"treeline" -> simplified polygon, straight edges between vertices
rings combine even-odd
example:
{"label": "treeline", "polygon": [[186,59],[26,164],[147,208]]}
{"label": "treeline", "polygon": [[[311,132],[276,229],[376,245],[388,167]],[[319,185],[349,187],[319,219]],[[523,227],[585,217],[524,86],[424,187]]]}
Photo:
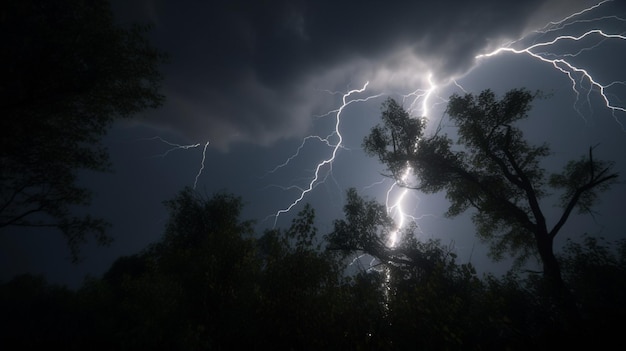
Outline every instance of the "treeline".
{"label": "treeline", "polygon": [[[130,350],[274,349],[279,350],[327,349],[364,350],[420,349],[425,350],[520,350],[589,345],[597,348],[626,344],[621,336],[626,310],[626,241],[619,241],[614,248],[600,239],[586,237],[582,243],[569,242],[560,257],[564,277],[575,298],[580,319],[574,327],[556,306],[539,274],[517,271],[501,276],[478,276],[471,264],[458,264],[452,249],[436,241],[417,241],[408,228],[400,244],[391,249],[376,245],[376,238],[363,236],[376,227],[379,242],[384,242],[389,219],[374,203],[363,200],[350,191],[344,219],[336,220],[333,232],[322,235],[315,230],[313,209],[306,206],[286,229],[267,230],[263,235],[254,233],[252,223],[241,219],[242,202],[240,198],[222,193],[206,198],[187,188],[167,204],[171,215],[162,239],[135,255],[119,258],[102,277],[88,279],[77,291],[50,284],[42,276],[22,275],[0,285],[1,349]],[[347,273],[356,255],[365,253],[375,256],[380,264],[370,269]]]}

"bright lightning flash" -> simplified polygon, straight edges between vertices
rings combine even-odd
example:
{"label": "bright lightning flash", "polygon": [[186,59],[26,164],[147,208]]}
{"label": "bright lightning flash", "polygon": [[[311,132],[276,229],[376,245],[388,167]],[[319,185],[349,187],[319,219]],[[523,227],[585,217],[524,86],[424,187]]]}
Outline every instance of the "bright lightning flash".
{"label": "bright lightning flash", "polygon": [[[477,60],[487,58],[505,53],[522,54],[528,55],[538,60],[551,64],[554,68],[568,77],[576,97],[575,110],[584,119],[584,115],[578,108],[581,92],[587,90],[586,104],[591,105],[590,96],[593,91],[597,91],[605,106],[610,110],[615,121],[624,129],[624,125],[618,118],[617,113],[626,113],[626,108],[616,105],[609,97],[606,89],[617,85],[626,86],[626,81],[614,81],[606,83],[602,83],[592,75],[591,71],[576,64],[571,60],[586,52],[591,51],[607,41],[626,41],[626,36],[621,33],[607,33],[604,29],[594,28],[577,35],[567,34],[561,34],[569,27],[576,24],[593,24],[600,21],[609,19],[626,24],[626,19],[615,16],[606,16],[590,19],[579,19],[579,17],[613,1],[605,0],[595,5],[570,15],[559,21],[550,23],[543,28],[510,43],[491,52],[476,56]],[[579,48],[575,53],[556,54],[556,45],[569,42],[581,42],[591,39],[597,39],[593,45]],[[533,45],[518,48],[513,47],[533,38]],[[550,40],[540,41],[540,39],[550,35],[558,35]],[[555,51],[547,51],[554,47]]]}
{"label": "bright lightning flash", "polygon": [[[388,214],[393,218],[396,224],[396,229],[390,235],[387,245],[392,248],[395,247],[399,239],[399,234],[406,224],[409,217],[417,224],[417,218],[406,213],[403,207],[404,201],[409,189],[402,186],[407,183],[412,170],[408,164],[399,180],[395,181],[393,185],[388,189],[386,197],[386,205]],[[429,88],[416,90],[404,96],[405,101],[410,98],[409,111],[417,110],[418,116],[423,116],[423,118],[427,118],[431,104],[429,99],[433,94],[437,87],[432,80],[432,74],[428,75]],[[400,188],[400,192],[393,203],[390,199],[392,193],[395,188]],[[415,107],[421,104],[421,109]]]}

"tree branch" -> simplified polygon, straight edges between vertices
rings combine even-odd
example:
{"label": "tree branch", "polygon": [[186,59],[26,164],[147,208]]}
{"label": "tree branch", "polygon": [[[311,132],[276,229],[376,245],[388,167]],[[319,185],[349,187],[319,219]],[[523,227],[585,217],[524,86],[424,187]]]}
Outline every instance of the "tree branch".
{"label": "tree branch", "polygon": [[[510,151],[507,144],[502,150],[521,181],[519,185],[520,189],[524,191],[534,217],[536,221],[536,225],[544,232],[547,231],[547,226],[546,221],[539,204],[536,192],[533,187],[533,186],[523,169],[518,165],[516,160]],[[510,126],[507,126],[508,130],[507,134],[510,134]]]}
{"label": "tree branch", "polygon": [[[618,173],[614,173],[607,176],[601,176],[604,174],[610,169],[607,167],[597,176],[601,178],[592,179],[587,183],[581,187],[577,188],[556,225],[554,227],[549,234],[551,238],[554,238],[565,223],[570,215],[572,211],[577,204],[580,198],[585,192],[590,191],[595,187],[605,182],[618,177]],[[592,176],[594,171],[591,171]]]}
{"label": "tree branch", "polygon": [[528,217],[527,213],[511,202],[507,199],[493,192],[492,189],[484,184],[473,175],[465,170],[457,167],[455,173],[463,177],[467,181],[476,185],[490,198],[495,200],[501,205],[507,209],[512,215],[523,227],[528,229],[532,231],[536,231],[536,223],[533,223]]}

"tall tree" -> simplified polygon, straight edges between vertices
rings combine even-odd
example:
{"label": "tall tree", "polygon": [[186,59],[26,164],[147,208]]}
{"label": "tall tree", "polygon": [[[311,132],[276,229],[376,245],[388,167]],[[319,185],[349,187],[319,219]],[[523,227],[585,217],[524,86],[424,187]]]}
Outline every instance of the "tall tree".
{"label": "tall tree", "polygon": [[[477,228],[478,237],[489,243],[493,257],[500,258],[507,252],[522,261],[537,252],[542,262],[544,276],[557,295],[565,293],[559,265],[554,253],[553,240],[576,207],[582,212],[590,211],[599,193],[615,181],[618,175],[611,172],[612,163],[594,159],[590,148],[588,156],[569,162],[561,173],[547,176],[540,162],[550,154],[547,144],[532,145],[524,139],[522,131],[514,124],[528,117],[532,100],[538,96],[524,89],[515,89],[508,92],[499,101],[491,90],[487,90],[476,96],[472,94],[451,96],[446,112],[457,127],[458,139],[456,148],[449,137],[438,132],[431,136],[424,136],[425,122],[421,119],[414,119],[392,98],[383,104],[383,124],[376,126],[364,140],[364,148],[370,155],[378,157],[398,181],[404,182],[402,174],[409,166],[416,178],[415,188],[430,193],[445,191],[450,204],[447,214],[454,217],[470,208],[475,208],[472,218]],[[549,194],[549,190],[561,190],[562,214],[550,225],[539,202]]]}
{"label": "tall tree", "polygon": [[0,230],[15,226],[52,227],[60,229],[66,237],[74,258],[77,259],[78,247],[88,233],[94,233],[100,243],[106,243],[109,239],[105,232],[106,224],[103,220],[74,214],[73,207],[89,205],[91,192],[78,184],[77,179],[79,171],[104,171],[110,168],[107,152],[100,141],[113,122],[120,118],[129,117],[148,108],[157,108],[164,99],[159,92],[161,77],[157,66],[165,60],[165,55],[150,44],[146,36],[147,28],[137,25],[125,28],[116,25],[108,0],[8,0],[0,4],[0,37],[3,43],[0,59],[3,73],[0,83],[0,107],[3,117],[0,121]]}

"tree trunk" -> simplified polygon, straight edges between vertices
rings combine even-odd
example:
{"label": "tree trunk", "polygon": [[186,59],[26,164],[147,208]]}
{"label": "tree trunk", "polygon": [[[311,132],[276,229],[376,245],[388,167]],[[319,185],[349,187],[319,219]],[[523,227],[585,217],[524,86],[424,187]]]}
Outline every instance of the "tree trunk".
{"label": "tree trunk", "polygon": [[544,278],[551,288],[555,288],[554,292],[559,291],[564,288],[564,283],[562,279],[559,263],[554,254],[553,249],[553,241],[547,232],[537,236],[538,251],[542,261]]}
{"label": "tree trunk", "polygon": [[562,321],[562,325],[556,327],[567,333],[571,336],[580,336],[581,326],[581,318],[573,295],[566,285],[562,278],[560,265],[553,251],[553,238],[546,232],[542,235],[536,235],[537,240],[538,250],[543,266],[543,275],[548,291],[549,296],[554,302],[557,311],[562,317],[556,319]]}

